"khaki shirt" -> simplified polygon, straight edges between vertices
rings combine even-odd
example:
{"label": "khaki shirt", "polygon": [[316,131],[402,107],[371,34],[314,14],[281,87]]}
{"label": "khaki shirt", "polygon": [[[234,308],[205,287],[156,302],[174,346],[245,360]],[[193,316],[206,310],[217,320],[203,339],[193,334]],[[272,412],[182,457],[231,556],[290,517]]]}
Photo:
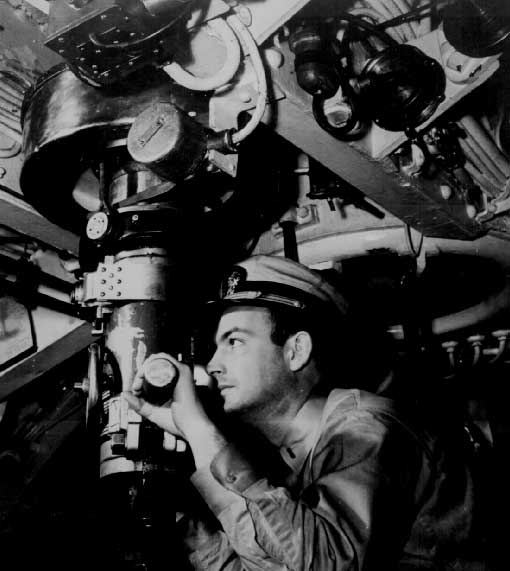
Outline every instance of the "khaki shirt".
{"label": "khaki shirt", "polygon": [[304,437],[292,446],[279,451],[289,470],[282,482],[276,482],[267,477],[263,466],[256,466],[233,445],[228,445],[217,454],[210,466],[194,473],[191,480],[221,524],[217,531],[211,531],[197,522],[190,526],[187,539],[190,562],[194,568],[210,571],[262,570],[281,571],[377,570],[444,569],[486,569],[485,565],[473,551],[473,485],[468,468],[463,462],[448,458],[429,435],[412,427],[416,422],[402,420],[391,400],[362,391],[337,389],[329,395],[320,419],[311,424]]}

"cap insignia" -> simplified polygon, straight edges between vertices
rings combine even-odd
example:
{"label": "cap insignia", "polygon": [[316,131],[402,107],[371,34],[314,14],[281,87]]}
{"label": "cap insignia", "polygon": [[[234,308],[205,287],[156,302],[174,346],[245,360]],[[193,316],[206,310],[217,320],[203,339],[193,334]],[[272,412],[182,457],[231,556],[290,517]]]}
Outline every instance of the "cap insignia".
{"label": "cap insignia", "polygon": [[246,272],[243,268],[239,267],[235,267],[231,272],[226,279],[224,283],[224,289],[223,296],[229,296],[233,294],[237,291],[239,287],[244,281],[246,276]]}

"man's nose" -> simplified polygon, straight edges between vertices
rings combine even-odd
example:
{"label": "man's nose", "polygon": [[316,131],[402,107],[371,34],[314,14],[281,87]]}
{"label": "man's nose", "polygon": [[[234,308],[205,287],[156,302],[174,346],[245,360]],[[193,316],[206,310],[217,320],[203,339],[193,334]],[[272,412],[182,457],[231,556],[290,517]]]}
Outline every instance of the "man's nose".
{"label": "man's nose", "polygon": [[214,376],[220,374],[224,371],[224,367],[221,361],[218,349],[217,349],[210,360],[206,367],[206,369],[209,375]]}

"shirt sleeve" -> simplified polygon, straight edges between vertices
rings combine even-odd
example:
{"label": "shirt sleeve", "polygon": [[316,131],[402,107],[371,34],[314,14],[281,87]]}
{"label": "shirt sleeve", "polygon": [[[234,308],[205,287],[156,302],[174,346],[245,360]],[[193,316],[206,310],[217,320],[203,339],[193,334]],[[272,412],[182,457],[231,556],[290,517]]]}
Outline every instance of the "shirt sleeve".
{"label": "shirt sleeve", "polygon": [[[396,438],[386,424],[363,415],[350,420],[322,446],[315,450],[309,484],[295,498],[286,487],[272,485],[243,455],[240,450],[230,444],[221,450],[208,468],[200,469],[191,480],[220,522],[228,542],[241,561],[243,570],[339,571],[363,568],[367,561],[378,560],[378,568],[389,568],[385,563],[392,562],[405,541],[406,521],[410,521],[415,489],[409,483],[411,478],[416,478],[411,448],[404,449],[401,434]],[[378,559],[384,553],[385,560]]]}

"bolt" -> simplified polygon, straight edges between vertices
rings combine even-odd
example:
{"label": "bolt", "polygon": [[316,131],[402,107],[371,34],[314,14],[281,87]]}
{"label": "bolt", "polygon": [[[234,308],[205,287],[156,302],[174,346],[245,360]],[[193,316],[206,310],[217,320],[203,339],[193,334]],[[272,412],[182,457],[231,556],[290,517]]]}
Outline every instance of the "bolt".
{"label": "bolt", "polygon": [[466,206],[466,215],[471,219],[475,218],[477,211],[474,205],[469,204],[467,205]]}
{"label": "bolt", "polygon": [[441,195],[444,200],[449,200],[452,196],[453,193],[451,187],[448,185],[440,185],[440,191]]}
{"label": "bolt", "polygon": [[5,176],[7,172],[5,168],[4,167],[0,167],[0,179],[4,177]]}
{"label": "bolt", "polygon": [[137,214],[136,214],[132,216],[132,221],[134,222],[138,221],[139,217]]}
{"label": "bolt", "polygon": [[297,210],[297,214],[298,218],[306,218],[310,214],[310,210],[308,206],[300,206]]}
{"label": "bolt", "polygon": [[106,284],[106,280],[105,279],[101,279],[100,282],[102,284]]}
{"label": "bolt", "polygon": [[101,266],[101,270],[102,272],[106,272],[106,267],[105,266]]}
{"label": "bolt", "polygon": [[275,48],[269,48],[264,51],[264,55],[267,62],[269,66],[273,69],[278,69],[283,65],[284,59],[282,52]]}

